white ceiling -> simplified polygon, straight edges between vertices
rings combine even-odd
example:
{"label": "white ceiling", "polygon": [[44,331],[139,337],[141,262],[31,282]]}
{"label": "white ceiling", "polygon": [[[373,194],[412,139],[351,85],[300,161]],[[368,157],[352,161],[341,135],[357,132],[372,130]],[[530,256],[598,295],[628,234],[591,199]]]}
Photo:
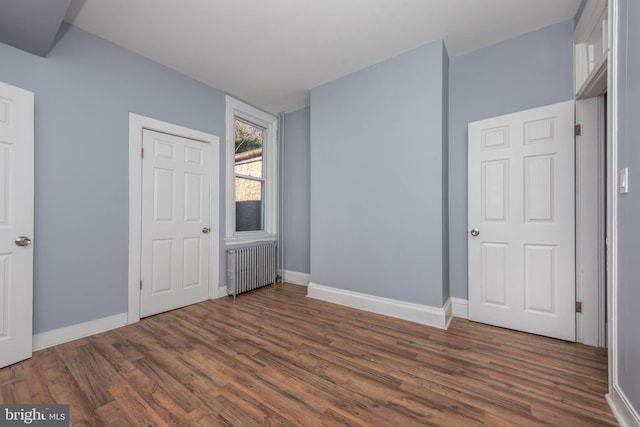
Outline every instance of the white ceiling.
{"label": "white ceiling", "polygon": [[444,39],[450,56],[456,56],[558,22],[573,18],[580,4],[580,0],[73,0],[65,20],[78,27],[142,55],[213,87],[220,89],[273,113],[294,110],[308,105],[309,89],[435,40]]}

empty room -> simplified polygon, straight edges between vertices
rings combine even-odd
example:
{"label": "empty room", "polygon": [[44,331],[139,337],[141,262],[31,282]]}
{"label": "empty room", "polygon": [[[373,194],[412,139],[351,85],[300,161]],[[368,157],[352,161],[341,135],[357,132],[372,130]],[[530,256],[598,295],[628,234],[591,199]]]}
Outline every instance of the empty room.
{"label": "empty room", "polygon": [[101,426],[549,426],[640,426],[640,322],[638,269],[640,262],[640,199],[635,180],[640,164],[640,145],[632,143],[631,121],[640,118],[640,3],[635,0],[127,0],[0,0],[0,425]]}

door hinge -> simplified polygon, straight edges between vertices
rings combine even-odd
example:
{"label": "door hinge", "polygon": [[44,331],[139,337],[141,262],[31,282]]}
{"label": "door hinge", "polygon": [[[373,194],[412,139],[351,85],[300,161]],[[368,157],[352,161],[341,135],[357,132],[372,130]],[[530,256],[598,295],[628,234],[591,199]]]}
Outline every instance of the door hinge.
{"label": "door hinge", "polygon": [[141,151],[141,157],[144,158],[144,149],[142,146]]}
{"label": "door hinge", "polygon": [[575,136],[581,136],[582,134],[582,126],[581,124],[577,124],[576,126],[575,124]]}
{"label": "door hinge", "polygon": [[140,280],[139,285],[140,290],[142,290],[142,280]]}
{"label": "door hinge", "polygon": [[576,301],[575,305],[576,313],[582,313],[582,302],[578,302]]}

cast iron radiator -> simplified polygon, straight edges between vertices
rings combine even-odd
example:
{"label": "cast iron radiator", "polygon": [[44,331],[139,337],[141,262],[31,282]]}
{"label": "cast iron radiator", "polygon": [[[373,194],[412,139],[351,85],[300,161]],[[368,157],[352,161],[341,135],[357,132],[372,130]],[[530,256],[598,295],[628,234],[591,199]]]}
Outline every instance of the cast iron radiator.
{"label": "cast iron radiator", "polygon": [[264,286],[276,283],[277,246],[276,242],[265,242],[258,245],[236,249],[227,250],[227,293],[234,296]]}

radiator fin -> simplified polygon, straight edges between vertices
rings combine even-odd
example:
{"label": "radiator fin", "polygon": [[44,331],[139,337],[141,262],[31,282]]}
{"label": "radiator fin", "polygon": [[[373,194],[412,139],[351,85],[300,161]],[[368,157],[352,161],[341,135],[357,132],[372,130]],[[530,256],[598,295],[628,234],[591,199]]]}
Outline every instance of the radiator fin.
{"label": "radiator fin", "polygon": [[277,254],[277,246],[276,242],[267,242],[258,245],[236,249],[227,250],[227,286],[228,294],[233,296],[271,284],[276,284]]}

